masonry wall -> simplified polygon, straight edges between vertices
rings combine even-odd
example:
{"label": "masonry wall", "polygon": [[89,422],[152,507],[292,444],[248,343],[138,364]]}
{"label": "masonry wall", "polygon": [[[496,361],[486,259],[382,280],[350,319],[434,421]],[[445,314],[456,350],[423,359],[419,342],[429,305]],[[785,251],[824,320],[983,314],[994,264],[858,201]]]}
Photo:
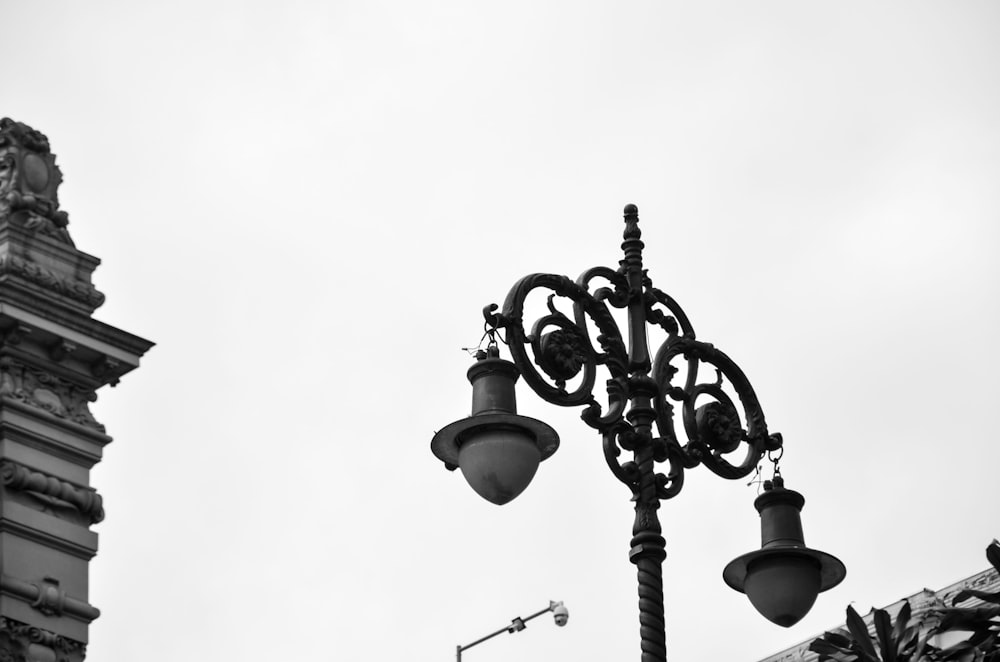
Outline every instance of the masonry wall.
{"label": "masonry wall", "polygon": [[94,319],[91,314],[105,301],[90,279],[100,260],[77,249],[68,232],[68,215],[59,208],[57,193],[62,178],[45,136],[23,124],[5,118],[0,121],[0,660],[79,662],[85,658],[89,623],[99,616],[99,610],[89,602],[88,565],[98,549],[98,535],[90,528],[105,517],[101,496],[90,484],[90,472],[112,439],[88,409],[100,388],[117,384],[122,376],[138,366],[140,358],[153,343]]}

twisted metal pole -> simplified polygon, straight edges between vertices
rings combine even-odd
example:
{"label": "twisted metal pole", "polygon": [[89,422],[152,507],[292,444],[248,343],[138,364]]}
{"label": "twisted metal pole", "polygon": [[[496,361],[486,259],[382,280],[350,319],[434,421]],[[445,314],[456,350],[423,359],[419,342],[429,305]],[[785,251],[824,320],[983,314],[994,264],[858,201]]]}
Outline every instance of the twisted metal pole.
{"label": "twisted metal pole", "polygon": [[654,449],[652,441],[651,426],[656,415],[649,401],[655,394],[656,384],[648,378],[634,377],[631,381],[632,392],[631,407],[626,415],[635,432],[636,444],[634,455],[639,477],[636,493],[635,514],[629,558],[637,567],[642,662],[666,662],[665,622],[662,573],[662,564],[666,556],[665,544],[658,516],[660,501],[657,493]]}

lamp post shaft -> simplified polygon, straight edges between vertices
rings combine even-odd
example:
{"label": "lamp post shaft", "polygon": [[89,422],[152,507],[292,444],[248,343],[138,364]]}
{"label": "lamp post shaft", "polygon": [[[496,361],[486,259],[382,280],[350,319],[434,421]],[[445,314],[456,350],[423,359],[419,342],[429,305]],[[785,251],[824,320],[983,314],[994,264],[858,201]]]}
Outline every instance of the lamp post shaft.
{"label": "lamp post shaft", "polygon": [[637,568],[642,662],[666,662],[665,623],[663,595],[662,564],[666,556],[664,540],[658,514],[660,503],[657,491],[652,425],[655,419],[655,411],[651,403],[657,392],[655,382],[644,375],[633,375],[630,379],[630,407],[626,416],[635,434],[634,461],[638,471],[638,482],[635,498],[635,517],[629,559]]}
{"label": "lamp post shaft", "polygon": [[664,539],[658,517],[659,501],[656,485],[655,454],[653,443],[653,426],[657,414],[651,403],[658,393],[657,384],[648,377],[651,365],[647,334],[645,276],[643,272],[641,231],[638,225],[638,211],[636,205],[628,205],[624,213],[625,229],[621,246],[624,254],[621,264],[628,286],[628,375],[629,408],[625,416],[635,435],[634,461],[638,470],[634,525],[629,558],[637,567],[642,662],[666,662],[665,623],[663,597],[662,564],[666,556]]}

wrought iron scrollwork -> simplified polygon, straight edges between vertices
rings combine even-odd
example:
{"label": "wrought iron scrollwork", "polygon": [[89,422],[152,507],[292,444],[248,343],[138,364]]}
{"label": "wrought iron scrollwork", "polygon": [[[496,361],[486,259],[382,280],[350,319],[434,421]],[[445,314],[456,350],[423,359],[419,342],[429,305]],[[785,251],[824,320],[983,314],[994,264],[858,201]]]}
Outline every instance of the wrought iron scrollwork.
{"label": "wrought iron scrollwork", "polygon": [[[614,377],[625,378],[625,346],[617,326],[605,304],[569,278],[552,274],[533,274],[523,278],[513,286],[499,314],[495,304],[487,308],[487,323],[506,330],[508,344],[515,363],[521,370],[526,383],[545,400],[561,406],[585,405],[592,411],[600,406],[592,395],[599,364],[606,366]],[[530,333],[526,333],[523,318],[525,301],[530,292],[540,288],[552,290],[548,300],[549,313],[533,323]],[[572,300],[576,321],[556,309],[552,300],[557,296]],[[580,316],[588,318],[598,327],[597,346],[593,343],[586,326],[579,323]],[[602,416],[590,414],[585,420],[598,429],[607,424]],[[571,390],[567,390],[567,380],[580,375],[581,382]],[[555,383],[549,383],[542,373]],[[528,356],[528,346],[533,356]]]}
{"label": "wrought iron scrollwork", "polygon": [[[742,370],[727,355],[712,345],[697,340],[688,316],[673,298],[654,287],[642,265],[637,213],[626,208],[625,255],[619,268],[595,267],[584,272],[576,281],[561,275],[538,273],[526,276],[513,285],[500,310],[495,303],[483,309],[488,328],[503,330],[514,361],[530,388],[547,401],[564,407],[583,406],[582,420],[602,434],[604,455],[613,474],[638,496],[643,472],[635,460],[621,460],[623,450],[633,454],[646,446],[655,464],[666,464],[664,472],[652,475],[657,499],[673,498],[682,488],[685,470],[703,464],[713,472],[730,480],[748,475],[758,465],[764,453],[781,448],[781,436],[769,434],[757,396]],[[547,292],[546,313],[527,326],[524,319],[526,298],[537,291]],[[667,335],[650,364],[644,329],[648,324]],[[612,309],[627,310],[629,331],[626,337],[612,314]],[[594,393],[599,369],[608,371],[603,401]],[[567,300],[572,306],[572,317],[557,309],[557,300]],[[674,362],[684,362],[684,384],[673,383],[680,369]],[[705,366],[711,368],[716,378],[701,381]],[[679,408],[682,437],[678,435],[674,415]],[[742,446],[746,452],[740,459],[732,459]],[[640,395],[653,390],[648,402]],[[649,409],[648,422],[640,411]],[[737,399],[727,393],[726,382]]]}
{"label": "wrought iron scrollwork", "polygon": [[[762,409],[753,388],[743,372],[727,355],[710,344],[682,336],[669,338],[661,346],[654,361],[653,377],[658,383],[661,396],[657,401],[657,426],[661,433],[676,439],[673,424],[673,401],[679,403],[687,442],[681,449],[691,467],[701,463],[723,478],[736,479],[746,476],[758,465],[764,453],[781,447],[781,436],[769,434]],[[689,361],[685,386],[674,386],[671,382],[677,371],[669,362],[679,356]],[[698,382],[698,369],[704,363],[715,368],[716,380],[709,382]],[[746,455],[735,465],[726,457],[746,444]],[[725,380],[729,382],[739,398],[740,409],[723,388]],[[699,398],[710,400],[699,405]],[[740,420],[746,420],[745,430]]]}

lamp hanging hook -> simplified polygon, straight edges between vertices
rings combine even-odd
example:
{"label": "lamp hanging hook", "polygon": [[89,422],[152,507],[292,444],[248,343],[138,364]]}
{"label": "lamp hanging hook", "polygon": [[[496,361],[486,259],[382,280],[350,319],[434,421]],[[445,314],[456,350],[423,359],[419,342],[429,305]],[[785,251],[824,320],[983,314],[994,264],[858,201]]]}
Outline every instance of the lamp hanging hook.
{"label": "lamp hanging hook", "polygon": [[[505,344],[508,344],[506,339],[499,333],[499,329],[503,326],[503,319],[501,315],[495,312],[498,307],[496,304],[489,304],[483,308],[484,324],[484,332],[483,339],[489,338],[487,348],[493,347],[498,348],[497,338]],[[482,345],[482,338],[479,344]]]}
{"label": "lamp hanging hook", "polygon": [[767,451],[767,458],[773,465],[773,478],[777,478],[781,477],[781,473],[779,464],[784,452],[784,448],[783,446],[777,450],[777,452],[770,450]]}
{"label": "lamp hanging hook", "polygon": [[507,339],[498,331],[503,325],[503,319],[501,315],[496,313],[498,306],[494,304],[489,304],[483,308],[484,323],[482,336],[475,346],[463,347],[463,350],[478,358],[484,358],[488,355],[499,356],[499,341],[508,344]]}

